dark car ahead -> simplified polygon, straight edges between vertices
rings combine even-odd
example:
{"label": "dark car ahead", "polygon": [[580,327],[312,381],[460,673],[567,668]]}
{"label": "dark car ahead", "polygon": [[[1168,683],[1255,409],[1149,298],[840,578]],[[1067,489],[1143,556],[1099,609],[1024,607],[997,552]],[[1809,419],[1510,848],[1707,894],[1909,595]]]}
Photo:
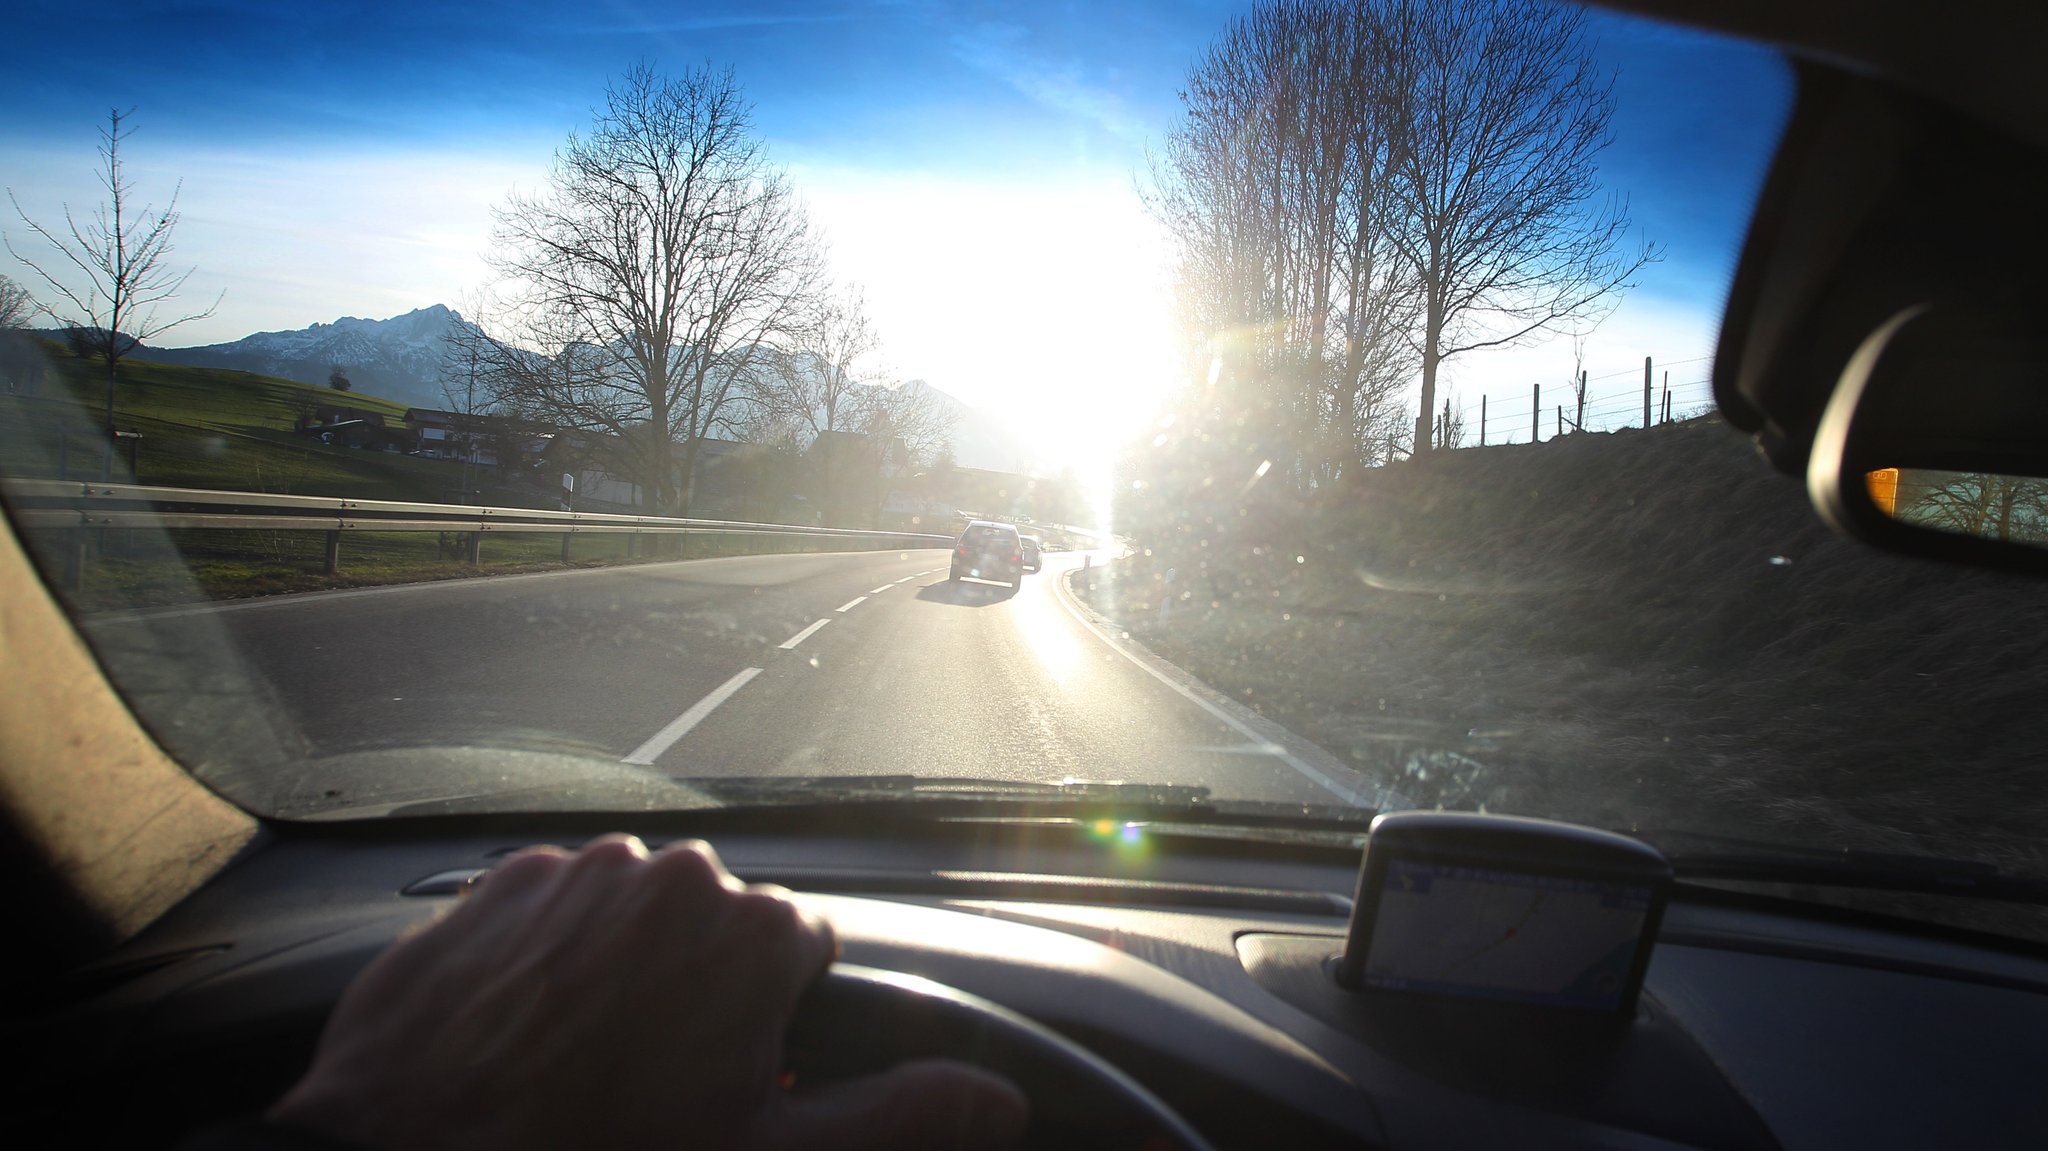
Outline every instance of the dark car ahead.
{"label": "dark car ahead", "polygon": [[1004,582],[1019,587],[1024,568],[1023,547],[1019,533],[1013,525],[983,521],[970,522],[956,542],[948,578],[956,581],[966,577]]}
{"label": "dark car ahead", "polygon": [[1023,570],[1034,573],[1039,572],[1042,568],[1042,543],[1038,538],[1026,535],[1020,537]]}

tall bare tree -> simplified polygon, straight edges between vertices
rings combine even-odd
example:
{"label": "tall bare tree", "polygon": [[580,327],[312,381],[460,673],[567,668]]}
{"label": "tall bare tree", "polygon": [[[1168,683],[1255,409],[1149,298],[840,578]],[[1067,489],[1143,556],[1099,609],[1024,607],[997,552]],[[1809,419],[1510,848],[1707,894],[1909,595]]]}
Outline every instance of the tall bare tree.
{"label": "tall bare tree", "polygon": [[1544,0],[1382,0],[1378,88],[1392,105],[1394,180],[1404,221],[1394,234],[1423,294],[1419,344],[1421,387],[1415,446],[1418,454],[1429,451],[1439,369],[1446,359],[1476,349],[1514,344],[1542,332],[1584,326],[1604,316],[1636,271],[1658,255],[1652,245],[1625,246],[1630,220],[1623,200],[1599,202],[1596,160],[1610,139],[1612,80],[1596,64],[1582,9]]}
{"label": "tall bare tree", "polygon": [[8,195],[21,221],[51,248],[58,259],[31,260],[7,242],[7,250],[44,280],[63,303],[48,310],[74,332],[74,343],[107,366],[107,432],[113,435],[115,422],[115,390],[119,361],[141,343],[185,323],[212,316],[224,293],[204,310],[163,319],[157,307],[179,295],[195,268],[178,269],[167,262],[178,217],[177,201],[182,185],[175,186],[168,204],[160,213],[148,204],[136,207],[134,186],[122,170],[121,145],[134,131],[122,124],[129,113],[111,109],[108,127],[99,130],[102,168],[98,176],[107,198],[86,222],[80,222],[66,204],[62,233],[30,219],[10,188]]}
{"label": "tall bare tree", "polygon": [[1218,423],[1250,430],[1239,451],[1282,463],[1281,475],[1305,484],[1330,481],[1347,467],[1378,462],[1387,452],[1396,396],[1409,378],[1414,355],[1404,336],[1416,299],[1394,245],[1388,105],[1372,85],[1378,74],[1373,9],[1308,0],[1270,0],[1234,22],[1192,69],[1183,97],[1188,119],[1168,138],[1162,163],[1155,166],[1153,206],[1176,240],[1181,263],[1179,302]]}
{"label": "tall bare tree", "polygon": [[784,174],[769,163],[732,72],[700,68],[673,79],[641,64],[610,85],[588,135],[573,135],[556,155],[545,192],[513,196],[497,214],[492,263],[505,280],[507,304],[481,347],[493,400],[506,410],[564,427],[605,433],[625,445],[649,507],[664,514],[687,511],[699,448],[705,438],[736,427],[773,366],[772,354],[798,327],[820,280],[821,257],[807,219]]}

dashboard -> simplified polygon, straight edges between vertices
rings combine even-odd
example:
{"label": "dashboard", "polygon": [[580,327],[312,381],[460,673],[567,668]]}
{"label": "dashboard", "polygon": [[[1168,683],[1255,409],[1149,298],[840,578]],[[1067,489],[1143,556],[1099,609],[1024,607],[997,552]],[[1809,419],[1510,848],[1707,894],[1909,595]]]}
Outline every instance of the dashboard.
{"label": "dashboard", "polygon": [[916,976],[990,1000],[1074,1040],[1149,1089],[1216,1146],[1445,1148],[1495,1145],[1639,1148],[2038,1146],[2048,1130],[2048,958],[1986,940],[1679,882],[1671,891],[1634,1010],[1617,1027],[1509,1005],[1362,995],[1339,988],[1329,969],[1344,943],[1359,860],[1357,851],[1156,832],[1139,851],[1095,841],[1056,821],[863,819],[861,835],[835,834],[811,821],[710,813],[704,817],[446,818],[271,825],[237,863],[107,960],[80,973],[48,1010],[5,1026],[14,1050],[46,1053],[16,1079],[24,1131],[43,1118],[83,1143],[161,1144],[205,1123],[260,1110],[303,1069],[322,1019],[352,975],[399,933],[444,909],[468,879],[508,851],[536,842],[572,843],[621,826],[650,840],[702,835],[742,879],[783,884],[836,924],[847,963]]}

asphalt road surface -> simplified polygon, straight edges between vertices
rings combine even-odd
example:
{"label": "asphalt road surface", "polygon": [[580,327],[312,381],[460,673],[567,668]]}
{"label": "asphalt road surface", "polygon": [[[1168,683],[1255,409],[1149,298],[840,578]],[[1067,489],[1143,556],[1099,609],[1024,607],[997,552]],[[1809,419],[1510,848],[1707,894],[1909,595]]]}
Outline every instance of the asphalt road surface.
{"label": "asphalt road surface", "polygon": [[[947,579],[946,550],[725,558],[294,596],[102,618],[88,628],[109,664],[155,671],[159,683],[135,691],[139,709],[184,761],[216,764],[215,774],[232,776],[236,754],[215,732],[273,717],[313,777],[323,759],[375,752],[388,773],[408,749],[462,747],[511,752],[523,748],[617,766],[611,778],[880,775],[1145,781],[1209,787],[1217,798],[1371,805],[1378,797],[1369,781],[1117,639],[1060,584],[1082,555],[1056,552],[1019,587]],[[210,719],[192,710],[194,697],[232,698],[248,691]],[[223,675],[244,686],[200,692],[198,676]],[[177,652],[184,663],[146,658],[149,650]]]}

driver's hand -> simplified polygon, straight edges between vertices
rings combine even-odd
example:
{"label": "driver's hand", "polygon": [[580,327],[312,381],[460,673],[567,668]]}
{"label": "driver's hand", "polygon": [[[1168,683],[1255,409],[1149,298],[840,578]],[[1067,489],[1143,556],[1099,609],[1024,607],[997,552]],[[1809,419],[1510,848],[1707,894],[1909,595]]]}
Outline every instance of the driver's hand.
{"label": "driver's hand", "polygon": [[1026,1123],[1026,1100],[1010,1083],[968,1065],[929,1060],[811,1092],[783,1087],[783,1035],[799,996],[835,957],[833,931],[776,889],[744,886],[699,842],[675,844],[651,855],[637,838],[612,835],[573,852],[544,847],[512,856],[439,922],[393,945],[353,981],[331,1017],[307,1075],[272,1109],[269,1119],[373,1148],[897,1148],[992,1147],[1014,1143]]}

